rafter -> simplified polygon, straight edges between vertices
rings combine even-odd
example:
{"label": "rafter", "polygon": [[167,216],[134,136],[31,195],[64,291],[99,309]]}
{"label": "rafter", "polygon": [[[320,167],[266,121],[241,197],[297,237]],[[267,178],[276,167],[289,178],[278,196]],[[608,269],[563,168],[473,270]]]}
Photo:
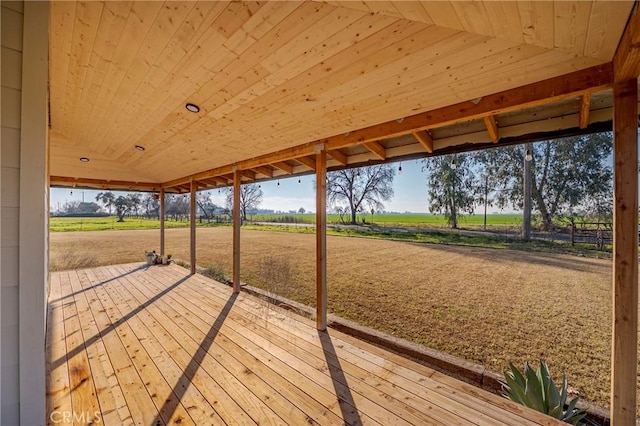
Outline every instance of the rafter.
{"label": "rafter", "polygon": [[240,175],[250,180],[255,180],[256,174],[256,173],[250,170],[239,170]]}
{"label": "rafter", "polygon": [[579,125],[582,130],[587,127],[589,123],[590,104],[591,98],[591,94],[587,93],[581,97],[581,103],[579,117]]}
{"label": "rafter", "polygon": [[348,156],[341,151],[336,149],[337,150],[332,150],[327,152],[332,158],[338,162],[343,165],[347,165],[348,163]]}
{"label": "rafter", "polygon": [[269,167],[265,166],[260,166],[250,169],[254,171],[257,173],[262,174],[262,175],[270,178],[273,177],[273,171],[274,170]]}
{"label": "rafter", "polygon": [[493,143],[497,143],[500,140],[499,133],[497,122],[493,115],[484,116],[483,119],[491,140]]}
{"label": "rafter", "polygon": [[292,166],[287,163],[281,161],[277,161],[270,164],[273,166],[288,174],[292,174],[293,172],[293,166]]}
{"label": "rafter", "polygon": [[423,131],[412,132],[413,135],[424,148],[427,153],[433,153],[434,149],[434,143],[433,139],[428,131],[425,130]]}
{"label": "rafter", "polygon": [[316,160],[312,158],[308,157],[300,157],[295,159],[297,161],[309,168],[313,169],[311,170],[316,170]]}
{"label": "rafter", "polygon": [[105,189],[132,189],[142,191],[158,191],[163,185],[159,183],[141,182],[133,182],[114,180],[108,180],[85,178],[79,178],[55,176],[50,176],[50,186],[79,187],[93,187]]}
{"label": "rafter", "polygon": [[367,142],[363,144],[365,147],[377,157],[382,160],[386,160],[386,151],[384,147],[378,142],[377,141],[373,141],[371,142]]}

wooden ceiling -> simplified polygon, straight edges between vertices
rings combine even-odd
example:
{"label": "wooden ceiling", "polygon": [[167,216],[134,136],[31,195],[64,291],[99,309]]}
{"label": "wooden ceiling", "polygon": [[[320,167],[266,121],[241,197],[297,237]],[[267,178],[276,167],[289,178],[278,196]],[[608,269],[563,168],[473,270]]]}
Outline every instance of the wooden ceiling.
{"label": "wooden ceiling", "polygon": [[[204,186],[226,185],[229,171],[236,164],[246,167],[245,179],[264,178],[312,170],[309,145],[317,141],[334,140],[383,123],[397,123],[403,131],[389,132],[389,137],[412,133],[408,118],[462,104],[479,105],[491,95],[577,71],[575,81],[596,89],[567,91],[574,101],[559,115],[578,114],[581,102],[590,110],[590,92],[606,88],[610,65],[634,2],[549,1],[319,2],[51,2],[50,43],[50,171],[55,185],[84,181],[96,186],[122,185],[148,189],[163,182],[178,185],[199,174]],[[384,151],[395,143],[358,138],[348,143],[328,145],[333,167],[355,163],[348,157],[363,150],[375,161],[396,156]],[[470,138],[444,143],[437,133],[423,131],[453,123],[426,123],[413,134],[412,144],[427,151],[469,142]],[[483,116],[461,116],[486,123],[485,142],[501,140],[495,114],[485,105]],[[271,154],[288,151],[295,160],[269,161]],[[199,105],[200,113],[186,111],[186,102]],[[354,151],[347,146],[368,142]],[[526,102],[513,108],[533,106]]]}

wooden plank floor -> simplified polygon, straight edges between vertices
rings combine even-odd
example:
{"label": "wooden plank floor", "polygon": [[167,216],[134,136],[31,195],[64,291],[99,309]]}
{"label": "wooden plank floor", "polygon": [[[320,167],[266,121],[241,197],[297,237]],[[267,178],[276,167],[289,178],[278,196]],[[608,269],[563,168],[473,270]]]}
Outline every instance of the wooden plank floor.
{"label": "wooden plank floor", "polygon": [[323,333],[316,332],[313,322],[245,294],[233,295],[230,288],[199,275],[190,277],[185,269],[175,266],[164,267],[131,264],[52,273],[47,342],[47,403],[49,424],[161,425],[166,424],[216,425],[221,424],[341,424],[416,425],[435,424],[458,425],[476,424],[497,425],[560,424],[549,418],[334,330]]}

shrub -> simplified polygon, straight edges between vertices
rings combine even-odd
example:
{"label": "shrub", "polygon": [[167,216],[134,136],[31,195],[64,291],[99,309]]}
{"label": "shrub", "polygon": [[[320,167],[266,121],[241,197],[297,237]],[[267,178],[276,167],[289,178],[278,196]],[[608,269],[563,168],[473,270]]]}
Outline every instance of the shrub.
{"label": "shrub", "polygon": [[575,425],[587,415],[585,410],[575,408],[579,398],[575,397],[567,404],[567,390],[568,386],[566,377],[563,373],[562,385],[559,393],[546,364],[540,360],[540,367],[536,370],[532,369],[526,361],[523,374],[510,362],[510,371],[505,371],[505,379],[507,383],[503,383],[504,396],[508,399],[568,423]]}

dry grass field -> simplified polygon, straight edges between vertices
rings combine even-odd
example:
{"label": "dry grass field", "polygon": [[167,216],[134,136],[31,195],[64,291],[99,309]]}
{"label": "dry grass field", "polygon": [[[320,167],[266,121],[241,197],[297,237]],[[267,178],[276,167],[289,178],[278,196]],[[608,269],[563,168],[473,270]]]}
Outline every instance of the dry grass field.
{"label": "dry grass field", "polygon": [[[380,330],[478,363],[502,372],[510,361],[520,365],[526,360],[545,359],[556,377],[566,372],[570,385],[588,400],[606,406],[609,401],[611,299],[610,295],[611,261],[564,255],[507,250],[422,244],[347,237],[328,236],[328,284],[330,312]],[[242,230],[242,280],[309,305],[314,305],[315,239],[314,235]],[[158,249],[159,233],[156,229],[155,230],[51,233],[51,267],[60,269],[140,261],[144,261],[144,250]],[[228,227],[198,229],[197,262],[200,266],[219,265],[228,273],[231,269],[232,230]],[[167,252],[180,259],[188,259],[189,229],[168,229],[167,234]]]}

